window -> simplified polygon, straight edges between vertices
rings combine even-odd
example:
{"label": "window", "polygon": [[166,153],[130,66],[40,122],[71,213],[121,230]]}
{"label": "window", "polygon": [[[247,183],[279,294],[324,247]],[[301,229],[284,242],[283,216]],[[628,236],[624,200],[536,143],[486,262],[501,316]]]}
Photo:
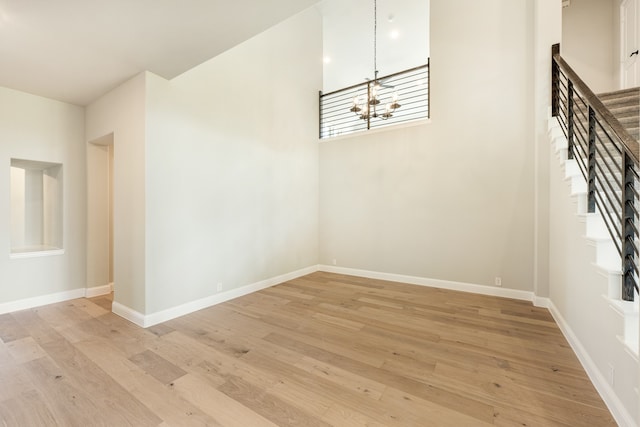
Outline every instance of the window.
{"label": "window", "polygon": [[19,159],[11,159],[10,168],[11,244],[11,257],[30,256],[27,254],[47,254],[54,250],[56,254],[63,249],[62,216],[63,211],[62,182],[62,164]]}

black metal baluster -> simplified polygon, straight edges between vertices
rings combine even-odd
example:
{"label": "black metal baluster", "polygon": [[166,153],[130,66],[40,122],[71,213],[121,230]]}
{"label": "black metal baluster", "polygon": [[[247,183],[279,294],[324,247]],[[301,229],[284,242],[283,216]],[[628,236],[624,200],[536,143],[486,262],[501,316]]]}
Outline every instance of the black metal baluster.
{"label": "black metal baluster", "polygon": [[322,139],[323,137],[323,96],[322,91],[319,91],[319,138]]}
{"label": "black metal baluster", "polygon": [[567,126],[568,154],[568,159],[574,159],[574,122],[575,118],[574,109],[574,91],[573,84],[569,79],[568,83],[567,100]]}
{"label": "black metal baluster", "polygon": [[633,301],[635,283],[633,262],[634,264],[634,251],[633,247],[635,238],[634,227],[635,216],[634,213],[634,193],[633,189],[634,181],[634,176],[632,171],[634,167],[633,160],[624,149],[622,154],[623,158],[622,178],[623,188],[623,210],[622,237],[621,241],[622,245],[622,269],[623,273],[622,282],[622,299],[625,301]]}
{"label": "black metal baluster", "polygon": [[556,118],[559,114],[559,94],[560,78],[559,76],[560,70],[558,65],[553,56],[560,53],[560,45],[555,43],[552,47],[552,85],[551,89],[552,109],[552,116]]}
{"label": "black metal baluster", "polygon": [[596,146],[595,148],[596,140],[596,121],[595,112],[591,106],[588,107],[588,120],[589,118],[588,130],[589,134],[588,139],[588,183],[587,206],[588,212],[591,213],[595,212],[596,204]]}

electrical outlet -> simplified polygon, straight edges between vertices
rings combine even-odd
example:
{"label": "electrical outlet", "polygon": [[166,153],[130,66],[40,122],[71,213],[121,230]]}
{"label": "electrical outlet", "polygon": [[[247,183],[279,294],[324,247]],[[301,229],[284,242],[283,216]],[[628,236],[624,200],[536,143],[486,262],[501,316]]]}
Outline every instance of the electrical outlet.
{"label": "electrical outlet", "polygon": [[500,287],[502,286],[502,281],[501,277],[495,277],[495,286]]}
{"label": "electrical outlet", "polygon": [[333,265],[337,265],[337,260],[335,259],[333,259],[332,262]]}
{"label": "electrical outlet", "polygon": [[217,283],[217,292],[223,291],[222,290],[222,283],[218,282],[220,283]]}

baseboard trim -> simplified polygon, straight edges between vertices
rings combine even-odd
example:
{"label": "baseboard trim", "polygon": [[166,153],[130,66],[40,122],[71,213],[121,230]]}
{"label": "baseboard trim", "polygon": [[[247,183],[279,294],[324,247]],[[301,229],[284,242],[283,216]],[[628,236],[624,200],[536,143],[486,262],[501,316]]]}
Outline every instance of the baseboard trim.
{"label": "baseboard trim", "polygon": [[121,304],[114,302],[112,309],[114,313],[144,328],[148,327],[210,307],[242,296],[265,289],[290,280],[310,274],[317,271],[319,266],[315,265],[309,267],[285,274],[267,279],[238,288],[223,292],[153,313],[145,315]]}
{"label": "baseboard trim", "polygon": [[319,271],[355,276],[388,281],[405,283],[422,286],[438,288],[472,293],[486,295],[529,301],[534,302],[534,296],[533,292],[517,290],[506,288],[459,282],[405,275],[372,271],[325,265],[319,265]]}
{"label": "baseboard trim", "polygon": [[582,365],[591,381],[596,389],[611,412],[618,425],[622,427],[638,427],[633,418],[618,398],[606,379],[598,369],[595,363],[569,325],[555,306],[549,299],[548,309]]}
{"label": "baseboard trim", "polygon": [[110,294],[112,290],[112,284],[108,284],[106,285],[88,288],[86,288],[84,297],[89,298],[91,298]]}
{"label": "baseboard trim", "polygon": [[550,299],[545,297],[539,297],[535,295],[534,295],[532,303],[537,307],[549,309],[549,307],[551,303]]}
{"label": "baseboard trim", "polygon": [[145,316],[141,313],[129,307],[115,301],[113,301],[112,306],[112,312],[117,315],[141,327],[145,327]]}
{"label": "baseboard trim", "polygon": [[0,314],[4,314],[24,310],[61,302],[84,297],[86,289],[83,288],[71,290],[52,294],[23,299],[0,304]]}

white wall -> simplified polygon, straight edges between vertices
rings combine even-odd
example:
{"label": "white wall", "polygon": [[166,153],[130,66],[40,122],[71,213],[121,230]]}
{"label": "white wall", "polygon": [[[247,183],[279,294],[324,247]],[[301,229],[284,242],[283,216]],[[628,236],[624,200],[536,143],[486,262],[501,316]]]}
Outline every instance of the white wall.
{"label": "white wall", "polygon": [[600,93],[618,89],[618,58],[615,56],[618,35],[615,28],[619,28],[619,14],[615,13],[620,0],[572,0],[570,6],[563,8],[561,53],[563,57],[595,93]]}
{"label": "white wall", "polygon": [[[114,301],[141,313],[145,313],[146,257],[145,239],[146,221],[146,180],[145,157],[146,130],[145,119],[146,103],[145,99],[147,74],[143,72],[86,107],[86,132],[85,141],[89,143],[103,140],[113,134],[114,158],[113,164],[114,196],[113,208],[114,234]],[[104,240],[93,240],[88,242],[89,263],[104,263]],[[102,208],[93,204],[87,208],[89,212]],[[90,286],[94,286],[107,283],[94,283],[92,274]],[[88,175],[93,172],[89,168]],[[86,163],[90,168],[92,163]]]}
{"label": "white wall", "polygon": [[153,75],[147,81],[147,245],[147,313],[153,313],[184,303],[216,294],[218,282],[227,291],[317,264],[318,242],[318,112],[317,93],[322,83],[322,42],[321,19],[316,10],[312,8],[168,82]]}
{"label": "white wall", "polygon": [[12,249],[18,247],[22,247],[26,246],[25,239],[25,232],[26,226],[25,222],[26,214],[26,194],[25,190],[26,186],[26,169],[11,166],[10,171],[10,181],[11,193],[10,197],[11,223],[11,235],[10,240]]}
{"label": "white wall", "polygon": [[[325,60],[323,78],[323,92],[328,92],[364,82],[366,78],[374,78],[374,54],[373,43],[374,9],[372,0],[325,0],[316,7],[323,12],[323,53]],[[426,64],[429,57],[429,0],[378,0],[377,63],[381,77],[393,73]],[[397,32],[397,37],[392,37],[392,32]]]}
{"label": "white wall", "polygon": [[622,78],[622,65],[621,58],[622,60],[621,51],[622,47],[621,34],[622,27],[620,13],[620,8],[621,0],[611,0],[611,5],[613,21],[613,45],[611,54],[613,61],[613,70],[614,74],[613,81],[613,85],[614,89],[622,89],[623,85]]}
{"label": "white wall", "polygon": [[560,2],[541,0],[535,0],[534,5],[534,32],[535,36],[534,45],[534,148],[535,178],[534,205],[535,213],[534,236],[534,275],[533,279],[534,293],[539,297],[549,297],[549,220],[550,216],[549,205],[549,140],[547,134],[547,127],[551,106],[551,50],[553,45],[560,42],[562,35],[562,15]]}
{"label": "white wall", "polygon": [[533,93],[533,7],[530,3],[495,0],[479,2],[471,0],[431,0],[432,123],[409,128],[384,131],[322,142],[320,150],[320,262],[330,265],[335,258],[338,266],[493,286],[495,276],[501,277],[503,287],[533,291],[534,206]]}
{"label": "white wall", "polygon": [[631,416],[638,422],[638,396],[634,389],[638,387],[639,372],[638,363],[618,339],[616,335],[622,335],[622,317],[610,307],[604,296],[608,293],[608,282],[595,265],[595,244],[589,244],[585,236],[586,232],[584,218],[581,222],[576,214],[577,206],[570,197],[570,183],[565,179],[557,158],[553,152],[550,156],[550,210],[552,214],[550,218],[550,278],[550,299],[555,307],[595,365],[605,387],[610,375],[610,367],[614,368],[614,380],[610,387]]}
{"label": "white wall", "polygon": [[113,133],[107,136],[87,145],[87,217],[87,257],[88,261],[87,270],[87,287],[94,287],[105,286],[111,282],[111,247],[112,241],[111,237],[110,174],[110,148],[113,144]]}
{"label": "white wall", "polygon": [[[2,278],[0,289],[0,303],[4,303],[79,289],[85,287],[86,246],[84,236],[86,221],[85,205],[86,199],[83,134],[84,130],[84,113],[83,108],[0,87],[0,167],[5,168],[0,173],[0,225],[0,274]],[[11,158],[15,158],[63,164],[63,237],[64,255],[19,259],[9,259],[11,233],[10,178],[9,167]]]}

